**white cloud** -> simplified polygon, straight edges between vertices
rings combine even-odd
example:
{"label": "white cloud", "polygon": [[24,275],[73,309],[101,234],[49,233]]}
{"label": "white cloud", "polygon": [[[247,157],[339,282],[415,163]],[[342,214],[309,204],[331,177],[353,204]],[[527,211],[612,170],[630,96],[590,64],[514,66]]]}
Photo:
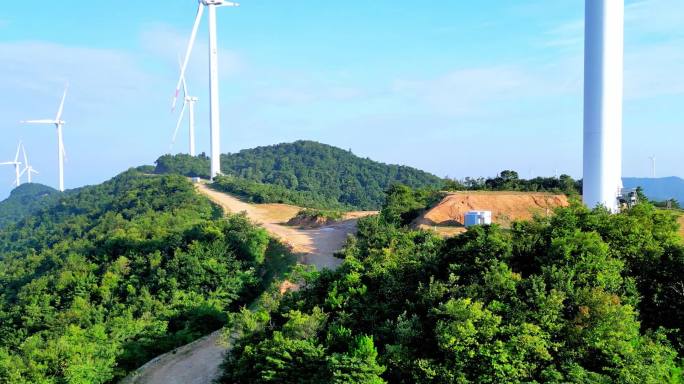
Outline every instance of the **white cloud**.
{"label": "white cloud", "polygon": [[427,80],[397,80],[392,88],[393,92],[415,102],[426,103],[438,112],[446,115],[457,116],[490,113],[490,108],[492,104],[500,101],[529,96],[532,85],[539,86],[538,80],[529,72],[522,68],[514,66],[497,66],[493,67],[469,68],[455,70],[440,77]]}
{"label": "white cloud", "polygon": [[0,87],[19,92],[45,94],[53,94],[55,89],[61,89],[67,81],[75,88],[79,90],[80,98],[84,103],[108,103],[115,99],[124,99],[132,96],[145,89],[152,78],[141,69],[133,56],[116,50],[76,47],[37,41],[23,41],[19,42],[0,43]]}

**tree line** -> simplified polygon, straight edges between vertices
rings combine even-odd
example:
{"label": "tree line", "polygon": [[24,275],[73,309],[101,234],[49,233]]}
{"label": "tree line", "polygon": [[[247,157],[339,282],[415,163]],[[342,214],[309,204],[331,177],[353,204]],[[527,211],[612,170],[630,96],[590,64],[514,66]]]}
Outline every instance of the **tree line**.
{"label": "tree line", "polygon": [[304,288],[281,298],[265,297],[261,309],[230,315],[231,331],[243,335],[225,361],[223,383],[247,382],[252,383],[292,382],[303,383],[511,383],[519,382],[576,383],[682,383],[684,343],[684,250],[674,215],[644,203],[614,216],[603,209],[590,210],[578,203],[557,210],[553,216],[515,223],[509,231],[495,225],[474,227],[462,235],[447,239],[406,226],[412,211],[430,202],[427,194],[398,185],[390,190],[381,214],[360,220],[358,234],[349,240],[341,254],[345,261],[339,270],[307,273],[301,276]]}

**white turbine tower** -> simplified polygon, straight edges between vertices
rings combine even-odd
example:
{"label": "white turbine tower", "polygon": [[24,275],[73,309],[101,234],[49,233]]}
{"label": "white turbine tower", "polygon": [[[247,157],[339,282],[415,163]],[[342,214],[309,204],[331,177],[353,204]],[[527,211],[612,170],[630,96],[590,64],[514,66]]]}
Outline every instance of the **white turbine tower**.
{"label": "white turbine tower", "polygon": [[176,127],[172,139],[172,147],[175,142],[178,132],[183,119],[186,108],[188,109],[189,114],[188,118],[189,122],[189,153],[191,156],[195,156],[195,104],[199,99],[189,94],[185,76],[181,74],[182,85],[183,89],[184,101]]}
{"label": "white turbine tower", "polygon": [[624,0],[585,0],[585,59],[584,102],[584,134],[583,199],[586,205],[592,208],[598,205],[603,205],[613,212],[618,211],[618,196],[622,187],[621,173],[622,163],[622,117],[623,83],[624,29]]}
{"label": "white turbine tower", "polygon": [[30,165],[25,147],[22,142],[21,146],[24,160],[24,168],[21,173],[20,177],[24,175],[26,172],[28,183],[32,183],[32,174],[38,174],[40,173],[31,166],[33,165]]}
{"label": "white turbine tower", "polygon": [[656,178],[656,156],[650,156],[649,158],[651,162],[651,174],[652,178]]}
{"label": "white turbine tower", "polygon": [[19,143],[16,154],[14,160],[15,161],[9,161],[0,163],[0,165],[13,165],[15,170],[15,180],[12,185],[19,186],[21,185],[21,180],[20,165],[23,163],[19,162],[19,158],[20,150],[23,144]]}
{"label": "white turbine tower", "polygon": [[208,7],[209,17],[209,62],[210,84],[210,118],[211,140],[211,170],[210,175],[212,179],[221,174],[220,163],[220,118],[218,62],[218,49],[216,25],[216,7],[221,7],[225,6],[236,7],[240,4],[222,0],[199,0],[199,6],[184,60],[181,68],[181,72],[172,105],[175,107],[188,63],[196,38],[197,32],[205,7]]}
{"label": "white turbine tower", "polygon": [[58,139],[58,156],[59,178],[59,190],[63,192],[64,190],[64,163],[65,151],[63,143],[63,134],[62,129],[65,123],[61,118],[63,111],[65,99],[67,94],[68,84],[65,88],[57,114],[54,120],[47,119],[41,120],[31,120],[23,121],[20,123],[31,124],[50,124],[56,126]]}

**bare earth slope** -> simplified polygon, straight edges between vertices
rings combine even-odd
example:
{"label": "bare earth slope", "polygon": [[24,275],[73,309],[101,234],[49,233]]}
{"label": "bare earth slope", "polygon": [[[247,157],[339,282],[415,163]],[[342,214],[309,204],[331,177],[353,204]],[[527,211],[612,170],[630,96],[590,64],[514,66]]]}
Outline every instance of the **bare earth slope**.
{"label": "bare earth slope", "polygon": [[230,195],[210,189],[205,185],[199,184],[198,190],[223,207],[225,211],[236,213],[245,212],[252,221],[266,229],[269,233],[291,247],[293,252],[300,255],[300,262],[304,264],[311,264],[320,269],[327,268],[336,268],[341,263],[340,259],[334,257],[333,254],[342,248],[348,235],[355,232],[357,219],[361,217],[378,213],[376,212],[354,212],[348,213],[343,221],[314,229],[302,229],[284,225],[300,211],[300,207],[282,204],[262,204],[256,205],[246,203]]}
{"label": "bare earth slope", "polygon": [[506,226],[516,220],[530,219],[536,214],[548,214],[556,207],[568,205],[568,200],[566,196],[546,193],[510,192],[474,192],[462,192],[450,193],[437,205],[416,220],[413,224],[421,228],[448,227],[462,227],[465,213],[472,210],[483,210],[492,211],[492,222]]}
{"label": "bare earth slope", "polygon": [[[244,212],[255,223],[263,227],[272,235],[291,247],[292,251],[299,255],[299,263],[314,265],[319,269],[328,268],[335,268],[343,262],[332,255],[342,248],[348,235],[355,232],[358,218],[374,214],[378,212],[349,212],[343,221],[315,229],[306,230],[283,225],[300,211],[299,207],[281,204],[271,204],[255,205],[246,203],[230,195],[213,190],[202,184],[197,184],[198,191],[220,205],[227,212],[237,213]],[[210,384],[217,376],[227,348],[221,341],[221,331],[216,331],[210,335],[154,359],[139,369],[120,383],[124,384]]]}

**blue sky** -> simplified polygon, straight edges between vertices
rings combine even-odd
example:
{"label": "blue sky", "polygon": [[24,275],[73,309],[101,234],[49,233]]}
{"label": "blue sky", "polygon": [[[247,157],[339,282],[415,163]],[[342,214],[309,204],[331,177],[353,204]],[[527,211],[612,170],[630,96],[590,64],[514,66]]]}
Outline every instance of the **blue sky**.
{"label": "blue sky", "polygon": [[[241,7],[218,9],[221,76],[222,148],[224,152],[300,139],[315,140],[348,149],[361,156],[419,167],[443,177],[490,176],[503,169],[516,169],[524,177],[562,172],[581,178],[583,0],[375,1],[357,3],[312,1],[244,0]],[[151,163],[169,148],[176,117],[170,113],[170,101],[177,77],[177,56],[184,49],[198,5],[192,0],[92,2],[63,0],[31,5],[12,1],[0,7],[0,161],[12,159],[18,140],[24,140],[32,165],[41,172],[34,181],[56,186],[56,137],[53,127],[19,125],[19,119],[54,117],[65,82],[71,83],[65,111],[66,183],[69,188],[101,182],[132,166]],[[627,0],[626,20],[624,175],[641,176],[649,174],[649,155],[657,155],[658,176],[684,176],[681,166],[684,119],[684,2],[680,0]],[[208,150],[207,35],[204,20],[188,73],[190,91],[200,98],[197,121],[199,150]],[[14,174],[9,166],[0,168],[0,198],[8,195]],[[183,130],[172,152],[187,151],[187,136]]]}

